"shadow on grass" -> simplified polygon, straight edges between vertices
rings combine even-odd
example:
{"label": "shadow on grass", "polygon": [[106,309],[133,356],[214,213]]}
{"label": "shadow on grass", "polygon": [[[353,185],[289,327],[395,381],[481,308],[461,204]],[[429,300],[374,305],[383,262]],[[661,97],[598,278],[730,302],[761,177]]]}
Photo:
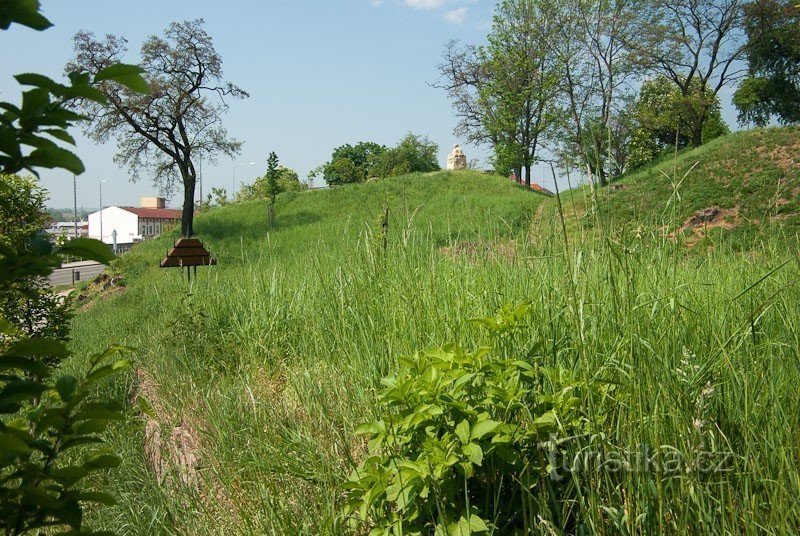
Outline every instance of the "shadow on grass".
{"label": "shadow on grass", "polygon": [[258,211],[251,207],[244,207],[240,210],[241,218],[231,218],[230,213],[223,215],[212,214],[198,222],[196,227],[197,235],[202,239],[206,237],[213,240],[221,240],[239,237],[246,240],[264,238],[268,232],[280,232],[286,229],[314,224],[322,219],[318,214],[308,211],[296,211],[286,214],[278,213],[276,217],[276,225],[271,231],[268,227],[266,211]]}

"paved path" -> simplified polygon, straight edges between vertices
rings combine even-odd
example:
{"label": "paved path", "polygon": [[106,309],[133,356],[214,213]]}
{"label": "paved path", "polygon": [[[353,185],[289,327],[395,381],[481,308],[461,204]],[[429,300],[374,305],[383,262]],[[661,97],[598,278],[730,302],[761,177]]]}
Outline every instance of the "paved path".
{"label": "paved path", "polygon": [[73,283],[73,276],[75,282],[81,281],[85,281],[103,272],[107,268],[103,264],[92,261],[81,261],[83,262],[67,263],[63,264],[62,268],[54,270],[49,279],[51,286],[58,286],[69,285]]}

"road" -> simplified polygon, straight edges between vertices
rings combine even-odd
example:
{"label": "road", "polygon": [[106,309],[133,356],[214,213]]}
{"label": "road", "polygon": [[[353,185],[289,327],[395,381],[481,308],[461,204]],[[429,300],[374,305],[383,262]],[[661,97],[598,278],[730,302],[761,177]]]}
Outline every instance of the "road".
{"label": "road", "polygon": [[85,281],[103,272],[105,268],[103,264],[92,261],[81,261],[83,262],[66,263],[62,265],[62,268],[54,270],[49,279],[51,286],[58,286],[69,285],[73,283],[73,277],[77,276],[74,282]]}

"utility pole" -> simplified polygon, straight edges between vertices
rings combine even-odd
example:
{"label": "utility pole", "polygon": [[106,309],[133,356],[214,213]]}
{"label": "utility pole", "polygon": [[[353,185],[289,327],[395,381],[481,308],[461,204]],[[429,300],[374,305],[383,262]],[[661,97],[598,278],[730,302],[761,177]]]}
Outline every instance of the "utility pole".
{"label": "utility pole", "polygon": [[198,163],[199,177],[198,176],[199,188],[199,199],[200,203],[202,203],[204,198],[203,197],[203,185],[202,162],[202,157],[201,157]]}
{"label": "utility pole", "polygon": [[79,238],[78,229],[78,219],[77,204],[76,181],[76,176],[77,175],[73,174],[73,191],[74,211],[73,216],[74,214],[74,237],[75,239]]}
{"label": "utility pole", "polygon": [[100,236],[100,241],[104,243],[103,236],[103,211],[102,190],[102,184],[106,182],[105,180],[100,180]]}

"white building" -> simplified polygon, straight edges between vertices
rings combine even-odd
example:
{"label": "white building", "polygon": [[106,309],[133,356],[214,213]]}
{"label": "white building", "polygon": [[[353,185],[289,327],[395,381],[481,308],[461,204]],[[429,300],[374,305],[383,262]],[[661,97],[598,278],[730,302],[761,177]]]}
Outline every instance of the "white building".
{"label": "white building", "polygon": [[89,238],[99,239],[108,244],[115,244],[114,234],[116,230],[116,245],[126,245],[159,235],[170,226],[179,225],[181,218],[181,210],[164,208],[163,198],[142,198],[142,205],[152,205],[139,208],[111,206],[89,215]]}
{"label": "white building", "polygon": [[[72,221],[68,222],[53,222],[45,231],[53,237],[61,237],[74,238],[75,236],[76,222]],[[88,234],[88,222],[84,221],[79,221],[77,224],[78,234],[77,232],[78,237],[86,237]]]}

